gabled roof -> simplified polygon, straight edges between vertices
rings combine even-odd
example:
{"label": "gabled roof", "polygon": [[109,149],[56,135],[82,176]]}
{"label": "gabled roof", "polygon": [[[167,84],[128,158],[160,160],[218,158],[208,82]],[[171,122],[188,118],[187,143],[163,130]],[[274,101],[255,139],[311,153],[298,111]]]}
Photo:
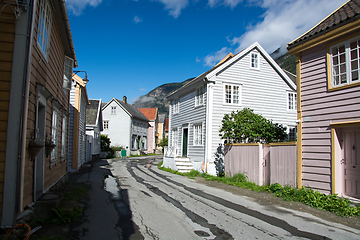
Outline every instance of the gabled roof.
{"label": "gabled roof", "polygon": [[158,108],[137,108],[151,121],[155,121],[157,116]]}
{"label": "gabled roof", "polygon": [[209,81],[209,79],[217,74],[229,66],[242,57],[247,54],[251,51],[256,48],[274,69],[292,89],[296,91],[296,86],[292,80],[289,77],[272,58],[261,46],[257,41],[247,48],[241,51],[234,56],[233,57],[229,54],[214,67],[208,71],[202,74],[175,91],[171,93],[167,96],[168,99],[173,97],[175,94],[180,92],[186,89],[199,82],[204,81]]}
{"label": "gabled roof", "polygon": [[[101,111],[101,99],[99,100],[89,100],[90,105],[87,105],[86,112],[86,125],[93,125],[93,126],[98,124],[99,118],[100,120],[102,119],[101,116],[102,112]],[[100,124],[100,125],[102,129],[102,124]],[[101,129],[100,129],[101,131],[103,130]]]}
{"label": "gabled roof", "polygon": [[336,10],[316,25],[311,29],[296,39],[289,43],[287,48],[290,49],[298,45],[308,41],[324,34],[349,23],[360,19],[360,0],[350,0],[341,6]]}
{"label": "gabled roof", "polygon": [[126,103],[115,98],[112,98],[110,101],[103,106],[102,105],[102,110],[104,110],[110,103],[114,101],[121,107],[122,107],[125,112],[132,118],[134,118],[140,120],[149,122],[149,120],[139,109],[132,105],[128,103]]}

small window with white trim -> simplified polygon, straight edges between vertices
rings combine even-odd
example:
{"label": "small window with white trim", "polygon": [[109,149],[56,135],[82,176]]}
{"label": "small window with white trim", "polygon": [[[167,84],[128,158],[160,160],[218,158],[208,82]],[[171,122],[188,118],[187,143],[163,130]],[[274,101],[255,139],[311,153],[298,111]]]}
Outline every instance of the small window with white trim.
{"label": "small window with white trim", "polygon": [[174,128],[173,130],[172,128],[171,137],[171,141],[172,139],[171,146],[177,146],[178,144],[178,128]]}
{"label": "small window with white trim", "polygon": [[331,69],[331,86],[335,87],[347,85],[354,83],[360,82],[360,35],[358,37],[351,39],[336,45],[330,47],[330,58],[331,66],[329,66]]}
{"label": "small window with white trim", "polygon": [[200,106],[204,104],[204,86],[201,87],[197,89],[196,90],[195,103],[195,107]]}
{"label": "small window with white trim", "polygon": [[202,146],[203,144],[202,135],[203,137],[202,124],[194,124],[193,129],[193,145],[196,146]]}
{"label": "small window with white trim", "polygon": [[297,93],[293,92],[289,92],[287,93],[288,97],[288,110],[292,110],[296,111],[297,109]]}
{"label": "small window with white trim", "polygon": [[251,58],[250,67],[254,69],[258,69],[260,68],[259,63],[259,54],[254,52],[251,53]]}
{"label": "small window with white trim", "polygon": [[67,125],[67,119],[64,115],[62,122],[62,137],[61,154],[62,157],[65,161],[66,149],[66,141]]}
{"label": "small window with white trim", "polygon": [[111,106],[111,113],[112,115],[116,115],[116,106]]}
{"label": "small window with white trim", "polygon": [[237,105],[241,105],[241,85],[231,84],[225,84],[224,87],[224,103],[229,104]]}
{"label": "small window with white trim", "polygon": [[179,99],[178,98],[174,100],[173,103],[173,112],[174,114],[179,113]]}
{"label": "small window with white trim", "polygon": [[109,120],[104,120],[103,123],[103,129],[109,129]]}
{"label": "small window with white trim", "polygon": [[48,0],[41,0],[40,3],[39,15],[38,30],[37,42],[40,49],[42,53],[45,57],[45,59],[47,59],[50,39],[50,35],[52,20],[52,14],[51,7]]}
{"label": "small window with white trim", "polygon": [[57,146],[58,142],[59,118],[59,114],[57,110],[53,110],[52,118],[52,122],[51,137],[52,144],[55,144],[55,146],[51,152],[51,162],[56,162],[57,160],[57,153],[58,149]]}

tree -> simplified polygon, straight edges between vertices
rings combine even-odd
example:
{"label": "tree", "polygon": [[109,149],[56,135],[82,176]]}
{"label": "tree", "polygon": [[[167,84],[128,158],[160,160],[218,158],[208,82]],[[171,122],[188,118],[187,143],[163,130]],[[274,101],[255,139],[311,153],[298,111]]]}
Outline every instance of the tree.
{"label": "tree", "polygon": [[163,137],[159,143],[158,145],[161,147],[168,146],[168,137],[166,136],[167,137]]}
{"label": "tree", "polygon": [[229,114],[225,114],[222,121],[222,126],[220,130],[220,135],[222,139],[226,139],[230,143],[243,143],[241,142],[255,143],[259,142],[262,143],[267,143],[284,141],[287,137],[286,128],[282,124],[274,123],[266,118],[259,114],[255,114],[253,110],[249,108],[245,108],[240,111],[234,111]]}
{"label": "tree", "polygon": [[101,135],[101,150],[102,152],[106,152],[107,154],[106,158],[112,158],[114,155],[114,151],[110,146],[111,141],[110,141],[109,137],[105,135]]}

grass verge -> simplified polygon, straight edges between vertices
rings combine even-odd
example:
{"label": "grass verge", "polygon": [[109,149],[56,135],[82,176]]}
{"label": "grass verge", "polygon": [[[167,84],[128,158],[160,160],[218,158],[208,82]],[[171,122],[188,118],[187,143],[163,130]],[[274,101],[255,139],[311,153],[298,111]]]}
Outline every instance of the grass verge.
{"label": "grass verge", "polygon": [[190,177],[188,178],[202,177],[209,181],[215,181],[259,192],[264,191],[274,194],[275,197],[279,197],[286,201],[299,202],[323,210],[335,213],[337,215],[345,217],[355,216],[356,217],[360,217],[360,204],[356,205],[352,203],[346,198],[340,197],[336,194],[331,195],[327,195],[311,189],[303,187],[299,189],[288,186],[282,186],[277,183],[269,185],[258,186],[255,183],[249,182],[247,176],[242,173],[236,174],[230,177],[223,177],[213,176],[205,173],[201,173],[195,170],[192,170],[187,173],[181,173],[168,168],[162,167],[162,161],[158,165],[158,169],[175,174]]}

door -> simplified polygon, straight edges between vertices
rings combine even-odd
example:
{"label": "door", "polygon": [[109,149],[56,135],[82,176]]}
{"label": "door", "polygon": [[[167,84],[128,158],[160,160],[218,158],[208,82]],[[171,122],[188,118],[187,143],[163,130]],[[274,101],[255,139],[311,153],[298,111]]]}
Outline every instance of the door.
{"label": "door", "polygon": [[352,197],[360,199],[360,141],[360,129],[351,129],[353,130],[348,130],[344,132],[344,157],[343,161],[344,165],[344,185],[345,183],[344,189],[346,196]]}
{"label": "door", "polygon": [[182,155],[183,157],[187,157],[188,141],[188,128],[184,128],[186,129],[183,129],[183,138],[182,151]]}

